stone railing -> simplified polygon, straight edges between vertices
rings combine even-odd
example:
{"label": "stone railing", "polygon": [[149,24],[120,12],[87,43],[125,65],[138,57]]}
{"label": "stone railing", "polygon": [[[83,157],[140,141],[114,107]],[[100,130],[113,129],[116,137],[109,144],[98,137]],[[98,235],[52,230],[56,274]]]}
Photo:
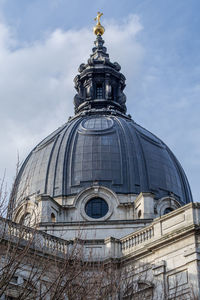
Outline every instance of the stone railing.
{"label": "stone railing", "polygon": [[6,224],[5,228],[6,230],[7,231],[3,232],[7,234],[5,235],[8,239],[9,236],[12,237],[29,241],[33,239],[34,235],[34,234],[33,230],[24,226],[16,224],[17,223],[8,222],[10,221],[5,220]]}
{"label": "stone railing", "polygon": [[[44,249],[49,249],[58,252],[66,254],[68,252],[69,248],[69,246],[70,242],[68,241],[63,240],[59,238],[55,238],[52,236],[44,236],[43,234],[43,245]],[[72,242],[71,242],[72,244],[74,243]]]}
{"label": "stone railing", "polygon": [[75,241],[67,241],[40,231],[36,229],[30,228],[3,218],[0,218],[0,238],[9,241],[13,241],[19,245],[20,244],[29,243],[29,247],[32,248],[37,249],[37,251],[53,252],[57,254],[60,253],[66,254],[68,252],[69,248],[74,242]]}
{"label": "stone railing", "polygon": [[136,232],[127,236],[124,238],[120,239],[121,243],[121,247],[122,251],[123,252],[127,250],[131,250],[131,248],[132,248],[147,241],[148,241],[154,237],[154,226],[152,225],[149,226],[144,228],[143,229]]}
{"label": "stone railing", "polygon": [[185,230],[191,230],[200,224],[200,203],[191,203],[154,220],[151,224],[122,238],[116,238],[110,237],[100,240],[81,240],[80,238],[76,238],[73,240],[65,240],[59,237],[54,236],[41,231],[18,224],[3,218],[0,218],[0,240],[14,241],[19,244],[20,243],[27,245],[38,251],[48,253],[55,255],[60,255],[73,253],[94,259],[119,258],[128,255],[146,247],[149,242],[150,246],[163,242],[163,237],[169,239],[169,234],[171,239],[179,234],[181,235]]}
{"label": "stone railing", "polygon": [[[195,225],[199,226],[200,222],[200,203],[190,203],[167,214],[155,219],[150,225],[128,235],[124,237],[119,240],[121,245],[121,255],[127,255],[136,250],[142,247],[149,242],[154,242],[158,243],[160,239],[162,240],[164,236],[169,237],[169,232],[172,239],[174,235],[176,236],[185,230],[191,230]],[[196,212],[193,211],[196,210]]]}
{"label": "stone railing", "polygon": [[99,247],[104,245],[104,240],[83,240],[79,238],[75,238],[72,240],[65,240],[59,237],[54,236],[36,229],[27,227],[4,218],[0,218],[0,241],[3,240],[11,243],[15,243],[17,247],[26,246],[27,250],[30,249],[41,253],[50,254],[58,256],[62,256],[68,254],[68,257],[74,256],[81,258],[85,257],[88,261],[88,259],[96,258],[95,253],[91,253],[91,249],[94,250],[89,246],[94,245],[94,247],[97,243],[99,250]]}

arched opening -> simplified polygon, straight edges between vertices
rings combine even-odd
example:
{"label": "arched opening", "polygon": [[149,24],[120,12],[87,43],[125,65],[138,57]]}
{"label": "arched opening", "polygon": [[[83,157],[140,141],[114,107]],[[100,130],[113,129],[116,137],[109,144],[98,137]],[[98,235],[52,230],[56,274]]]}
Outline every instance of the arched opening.
{"label": "arched opening", "polygon": [[102,99],[103,97],[103,88],[102,84],[97,84],[96,89],[96,98],[98,99]]}
{"label": "arched opening", "polygon": [[31,220],[31,214],[29,213],[25,213],[27,214],[24,214],[20,220],[19,224],[20,223],[22,225],[26,226],[30,226]]}
{"label": "arched opening", "polygon": [[141,210],[139,210],[138,213],[138,218],[140,219],[142,214]]}
{"label": "arched opening", "polygon": [[167,207],[166,209],[165,207],[164,214],[165,215],[173,211],[174,209],[170,207]]}
{"label": "arched opening", "polygon": [[51,213],[51,222],[55,223],[56,221],[56,217],[54,213]]}

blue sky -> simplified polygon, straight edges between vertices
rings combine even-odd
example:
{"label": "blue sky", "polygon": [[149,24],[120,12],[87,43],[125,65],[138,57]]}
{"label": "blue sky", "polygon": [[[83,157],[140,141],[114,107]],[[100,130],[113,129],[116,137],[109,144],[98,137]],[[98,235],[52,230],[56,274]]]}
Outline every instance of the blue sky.
{"label": "blue sky", "polygon": [[35,144],[67,120],[69,116],[73,114],[73,97],[75,93],[73,86],[73,78],[77,73],[78,66],[88,58],[95,38],[92,31],[97,10],[104,11],[102,22],[106,29],[104,40],[112,61],[118,61],[122,67],[122,71],[128,80],[126,90],[128,111],[134,120],[158,136],[170,147],[181,163],[189,180],[195,202],[199,201],[200,147],[200,22],[199,14],[200,8],[200,0],[128,0],[124,1],[114,0],[105,1],[31,0],[0,0],[0,99],[1,103],[0,118],[1,128],[0,137],[3,142],[0,151],[0,178],[6,168],[7,181],[10,182],[14,175],[18,151],[22,161]]}

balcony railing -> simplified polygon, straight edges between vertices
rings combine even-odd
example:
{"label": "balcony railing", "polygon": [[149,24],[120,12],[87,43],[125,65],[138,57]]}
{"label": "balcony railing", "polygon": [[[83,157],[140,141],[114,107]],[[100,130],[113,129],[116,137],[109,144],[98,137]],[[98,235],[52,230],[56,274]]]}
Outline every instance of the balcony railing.
{"label": "balcony railing", "polygon": [[44,232],[39,231],[39,230],[27,227],[20,224],[15,223],[9,220],[2,218],[0,218],[0,239],[2,240],[3,239],[7,241],[14,242],[18,245],[22,244],[27,245],[27,243],[29,243],[29,247],[32,248],[37,249],[37,251],[48,252],[52,252],[56,254],[61,253],[65,254],[68,252],[70,245],[74,243],[74,241],[68,241],[51,235]]}
{"label": "balcony railing", "polygon": [[143,229],[127,236],[124,238],[120,239],[121,243],[121,247],[122,251],[123,252],[127,250],[132,250],[130,249],[138,245],[150,240],[154,235],[154,228],[151,224],[150,226],[146,227]]}

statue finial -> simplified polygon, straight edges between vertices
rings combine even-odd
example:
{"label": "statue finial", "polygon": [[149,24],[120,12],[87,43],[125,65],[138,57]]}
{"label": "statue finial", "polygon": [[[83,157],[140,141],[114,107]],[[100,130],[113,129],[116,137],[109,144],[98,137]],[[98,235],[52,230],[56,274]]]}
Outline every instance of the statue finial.
{"label": "statue finial", "polygon": [[97,21],[97,25],[101,25],[100,22],[100,18],[103,14],[104,13],[97,12],[97,17],[93,20]]}
{"label": "statue finial", "polygon": [[103,34],[105,31],[104,27],[101,25],[100,20],[100,19],[103,14],[104,13],[97,12],[97,17],[93,20],[97,21],[97,23],[95,27],[93,29],[94,34],[99,35],[103,35]]}

